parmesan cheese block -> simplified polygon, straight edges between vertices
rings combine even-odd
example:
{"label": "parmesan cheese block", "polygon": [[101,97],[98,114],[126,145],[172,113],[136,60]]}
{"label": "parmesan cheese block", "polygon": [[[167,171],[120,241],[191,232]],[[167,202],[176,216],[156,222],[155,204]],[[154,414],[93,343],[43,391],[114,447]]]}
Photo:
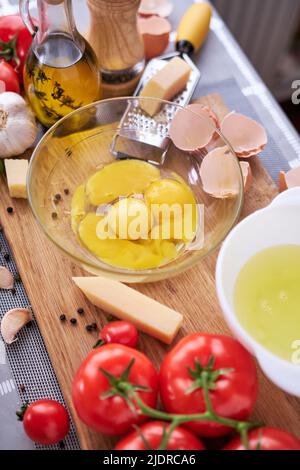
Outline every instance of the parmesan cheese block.
{"label": "parmesan cheese block", "polygon": [[[170,100],[181,91],[185,88],[189,78],[191,70],[190,66],[182,59],[178,57],[174,57],[159,71],[146,83],[139,96],[142,97],[147,97],[158,98],[166,100]],[[156,101],[141,100],[140,105],[143,110],[152,117],[160,110],[161,104]]]}
{"label": "parmesan cheese block", "polygon": [[119,282],[105,278],[99,277],[74,277],[73,280],[91,302],[98,307],[111,314],[124,320],[130,321],[135,324],[137,328],[168,344],[172,342],[182,324],[183,318],[181,314],[171,309],[127,286]]}
{"label": "parmesan cheese block", "polygon": [[6,174],[8,185],[9,193],[12,198],[22,198],[27,199],[26,182],[28,167],[28,160],[12,159],[5,159],[5,166]]}

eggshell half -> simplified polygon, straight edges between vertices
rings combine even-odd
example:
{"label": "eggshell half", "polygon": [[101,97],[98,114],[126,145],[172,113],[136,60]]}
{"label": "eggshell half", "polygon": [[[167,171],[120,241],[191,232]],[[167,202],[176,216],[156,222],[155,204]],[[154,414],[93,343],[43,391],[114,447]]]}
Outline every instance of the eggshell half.
{"label": "eggshell half", "polygon": [[[215,114],[210,109],[199,104],[192,104],[185,107],[187,108],[178,110],[172,121],[169,132],[171,139],[176,147],[184,151],[191,152],[195,152],[202,149],[208,145],[214,136],[217,123],[218,125],[218,120]],[[191,109],[193,113],[189,112]]]}
{"label": "eggshell half", "polygon": [[248,117],[238,113],[233,112],[226,115],[221,124],[221,132],[227,139],[232,146],[237,155],[243,158],[250,158],[263,150],[268,141],[266,132],[263,126],[254,120],[249,118]]}
{"label": "eggshell half", "polygon": [[150,59],[157,56],[162,54],[168,45],[169,41],[169,36],[171,29],[171,25],[167,19],[156,16],[152,16],[145,18],[138,18],[138,27],[139,31],[143,38],[144,44],[145,55],[146,59]]}
{"label": "eggshell half", "polygon": [[280,172],[279,177],[279,188],[280,192],[282,192],[288,189],[295,187],[300,187],[300,167],[296,167],[298,168],[291,169],[288,173]]}
{"label": "eggshell half", "polygon": [[245,161],[241,162],[240,163],[244,181],[244,189],[246,193],[250,188],[252,186],[253,180],[253,176],[250,164],[247,162],[243,162]]}
{"label": "eggshell half", "polygon": [[157,15],[161,17],[168,17],[171,13],[173,9],[173,3],[169,0],[141,0],[140,6],[138,11],[140,15],[146,16]]}
{"label": "eggshell half", "polygon": [[239,192],[239,178],[237,168],[237,163],[235,158],[228,148],[227,146],[223,147],[217,148],[207,154],[202,161],[200,169],[200,176],[202,181],[203,189],[205,192],[213,197],[222,199],[237,196]]}

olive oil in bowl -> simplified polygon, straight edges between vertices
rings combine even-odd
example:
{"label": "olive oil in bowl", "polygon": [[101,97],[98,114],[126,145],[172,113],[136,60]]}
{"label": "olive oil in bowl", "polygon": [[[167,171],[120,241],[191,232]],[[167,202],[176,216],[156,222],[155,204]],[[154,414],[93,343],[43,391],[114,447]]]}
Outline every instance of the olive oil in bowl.
{"label": "olive oil in bowl", "polygon": [[247,262],[239,273],[234,290],[234,305],[236,314],[241,324],[257,342],[276,355],[288,361],[292,361],[294,343],[300,340],[300,245],[281,245],[272,247],[258,253]]}

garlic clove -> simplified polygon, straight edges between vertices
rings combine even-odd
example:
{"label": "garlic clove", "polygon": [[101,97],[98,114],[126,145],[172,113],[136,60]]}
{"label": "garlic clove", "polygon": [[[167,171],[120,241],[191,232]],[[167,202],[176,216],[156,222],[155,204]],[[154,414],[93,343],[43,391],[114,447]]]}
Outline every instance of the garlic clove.
{"label": "garlic clove", "polygon": [[24,327],[26,324],[32,320],[32,312],[28,309],[17,308],[11,310],[6,313],[2,319],[1,324],[1,332],[3,339],[7,344],[11,344],[17,340],[16,336],[20,329]]}
{"label": "garlic clove", "polygon": [[2,266],[0,268],[0,289],[6,289],[8,290],[13,288],[14,286],[14,278],[12,274],[6,267]]}

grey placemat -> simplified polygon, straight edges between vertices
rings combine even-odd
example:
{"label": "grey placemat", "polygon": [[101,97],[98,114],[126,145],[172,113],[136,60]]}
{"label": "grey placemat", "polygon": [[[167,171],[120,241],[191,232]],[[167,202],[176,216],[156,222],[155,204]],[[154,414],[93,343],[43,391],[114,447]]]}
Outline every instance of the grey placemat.
{"label": "grey placemat", "polygon": [[[217,93],[221,95],[229,109],[246,115],[254,119],[255,119],[267,128],[267,123],[261,122],[256,112],[247,98],[241,91],[237,83],[233,78],[219,82],[217,82],[208,86],[203,86],[200,80],[194,95],[195,97],[213,93]],[[279,148],[271,135],[268,132],[268,144],[265,149],[260,155],[261,160],[264,166],[272,178],[277,184],[279,171],[288,171],[290,168],[288,161]]]}
{"label": "grey placemat", "polygon": [[[44,398],[54,399],[65,405],[62,394],[42,337],[35,319],[28,326],[22,329],[18,335],[18,340],[11,345],[5,347],[0,338],[0,418],[5,422],[7,433],[7,439],[1,438],[1,449],[13,449],[16,441],[11,439],[10,429],[21,436],[22,448],[32,448],[32,444],[23,436],[22,423],[16,424],[15,408],[13,409],[14,401],[9,399],[11,395],[17,395],[19,404],[26,402],[32,402]],[[0,290],[0,319],[9,309],[20,307],[30,307],[29,301],[22,282],[15,282],[15,292]],[[5,266],[16,276],[17,269],[3,232],[0,232],[0,264]],[[64,442],[65,449],[80,449],[73,422],[70,431]],[[36,445],[36,449],[60,449],[59,445],[49,447]],[[9,260],[4,259],[8,253]],[[14,430],[19,427],[17,433]],[[20,391],[25,387],[24,392]],[[9,365],[11,370],[10,374]]]}

